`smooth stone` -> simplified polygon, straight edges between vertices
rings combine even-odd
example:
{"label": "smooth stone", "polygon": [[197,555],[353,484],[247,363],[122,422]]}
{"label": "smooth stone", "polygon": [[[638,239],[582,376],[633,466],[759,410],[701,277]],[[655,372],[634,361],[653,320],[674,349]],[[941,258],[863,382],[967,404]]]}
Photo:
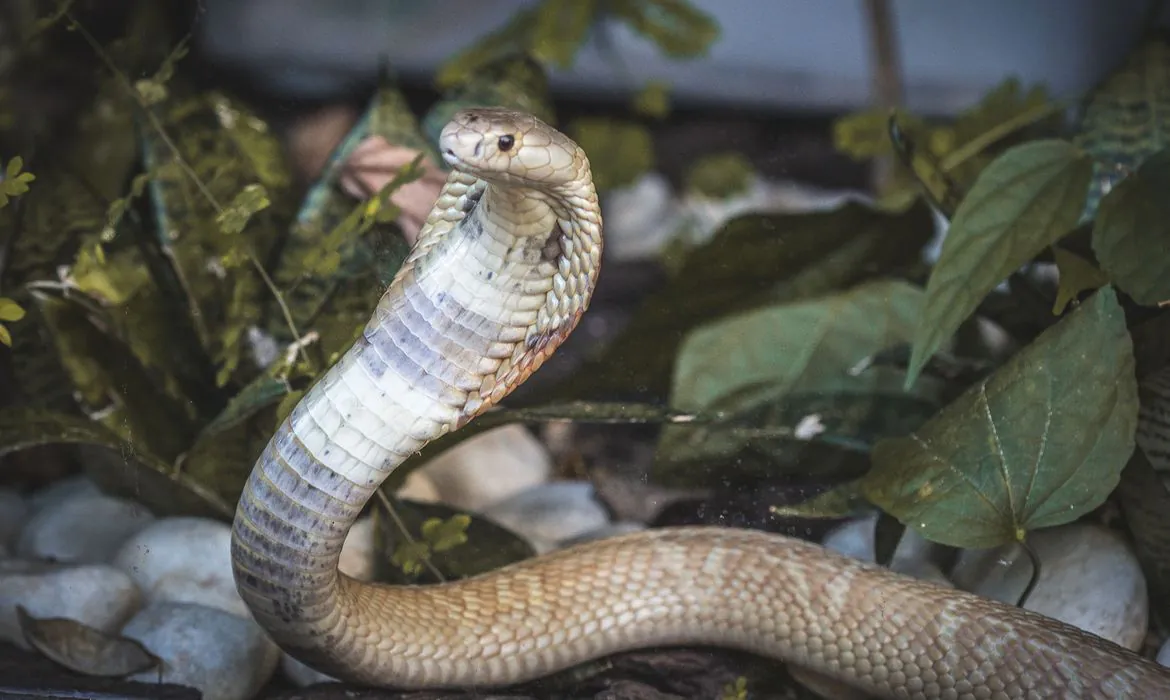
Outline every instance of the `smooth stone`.
{"label": "smooth stone", "polygon": [[26,522],[30,508],[24,498],[18,492],[8,489],[0,489],[0,548],[6,550],[8,545],[15,541],[16,537]]}
{"label": "smooth stone", "polygon": [[196,688],[202,692],[204,700],[248,700],[256,695],[273,675],[280,657],[280,651],[255,622],[219,609],[190,603],[156,601],[143,608],[121,629],[123,636],[136,640],[162,660],[162,667],[131,676],[129,680],[147,683],[173,683]]}
{"label": "smooth stone", "polygon": [[426,503],[435,503],[440,501],[441,495],[438,489],[430,478],[420,470],[414,470],[407,476],[402,485],[396,492],[396,497],[402,500],[408,500]]}
{"label": "smooth stone", "polygon": [[36,511],[20,534],[17,547],[18,556],[74,563],[96,563],[109,561],[120,546],[129,537],[154,521],[154,517],[145,507],[130,500],[102,495],[78,494]]}
{"label": "smooth stone", "polygon": [[1170,666],[1170,639],[1167,639],[1161,646],[1155,658],[1156,662],[1164,666]]}
{"label": "smooth stone", "polygon": [[361,581],[369,581],[374,578],[375,570],[375,520],[372,515],[358,519],[351,528],[344,542],[338,564],[338,569],[348,576]]}
{"label": "smooth stone", "polygon": [[557,548],[558,543],[604,527],[610,523],[609,513],[596,497],[593,485],[586,481],[559,481],[539,485],[517,494],[486,509],[482,514],[487,519],[512,531],[529,541],[537,551],[542,553]]}
{"label": "smooth stone", "polygon": [[88,476],[79,475],[57,481],[37,491],[30,496],[27,503],[31,514],[56,505],[72,498],[83,496],[93,496],[102,495],[102,491]]}
{"label": "smooth stone", "polygon": [[149,602],[165,601],[193,603],[248,617],[250,613],[237,591],[231,564],[230,546],[231,530],[229,525],[210,519],[194,517],[174,517],[157,520],[126,539],[112,558],[112,563],[128,573],[144,592]]}
{"label": "smooth stone", "polygon": [[620,521],[618,522],[608,523],[600,527],[560,541],[557,547],[564,548],[588,542],[602,540],[648,529],[645,524],[631,521]]}
{"label": "smooth stone", "polygon": [[[888,567],[894,571],[949,587],[954,586],[938,567],[929,560],[935,545],[914,531],[906,528]],[[876,553],[874,547],[874,537],[878,516],[873,514],[851,520],[831,530],[822,540],[822,546],[855,559],[872,563],[876,561]]]}
{"label": "smooth stone", "polygon": [[299,661],[286,653],[282,653],[281,662],[281,669],[284,675],[297,686],[302,687],[323,683],[339,683],[338,679],[316,670]]}
{"label": "smooth stone", "polygon": [[685,222],[678,201],[668,178],[660,172],[652,171],[644,174],[627,186],[612,189],[602,195],[606,232],[606,256],[625,261],[656,258]]}
{"label": "smooth stone", "polygon": [[420,468],[437,489],[441,502],[458,510],[481,512],[491,505],[548,480],[552,472],[552,459],[543,445],[523,425],[511,424],[489,430],[466,440],[438,455]]}
{"label": "smooth stone", "polygon": [[0,572],[0,638],[28,649],[21,633],[16,611],[18,605],[24,607],[35,618],[68,618],[106,632],[113,632],[141,606],[142,596],[134,581],[124,572],[106,564],[51,566],[38,562],[26,562],[23,568],[16,566],[21,560],[14,560]]}
{"label": "smooth stone", "polygon": [[[1147,631],[1149,601],[1146,581],[1139,563],[1124,538],[1110,530],[1091,524],[1072,524],[1035,531],[1029,534],[1028,541],[1041,562],[1041,574],[1024,607],[1107,639],[1135,651],[1141,648]],[[991,549],[963,550],[951,575],[958,587],[1001,602],[1016,604],[1032,577],[1032,563],[1021,546],[1014,544]]]}
{"label": "smooth stone", "polygon": [[[878,518],[878,514],[872,514],[853,519],[838,526],[825,535],[821,545],[850,557],[870,562],[875,562],[874,536]],[[894,559],[902,558],[906,559],[921,558],[929,555],[933,545],[914,530],[906,529],[894,553]]]}

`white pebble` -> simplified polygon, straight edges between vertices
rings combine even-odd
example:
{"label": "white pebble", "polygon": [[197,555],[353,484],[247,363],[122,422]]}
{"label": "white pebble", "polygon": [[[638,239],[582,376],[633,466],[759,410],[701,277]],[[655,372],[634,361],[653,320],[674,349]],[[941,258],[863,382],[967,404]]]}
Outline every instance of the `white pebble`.
{"label": "white pebble", "polygon": [[512,531],[528,540],[538,552],[546,552],[556,548],[559,542],[575,538],[608,525],[610,521],[608,512],[596,498],[593,485],[584,481],[559,481],[533,487],[495,504],[484,510],[482,514],[485,518]]}
{"label": "white pebble", "polygon": [[282,654],[281,668],[285,676],[299,687],[304,687],[321,683],[337,683],[338,679],[311,668],[288,654]]}
{"label": "white pebble", "polygon": [[133,577],[150,602],[163,601],[195,603],[246,617],[251,615],[237,591],[231,566],[230,543],[231,531],[228,525],[211,519],[192,517],[161,518],[124,540],[111,562]]}
{"label": "white pebble", "polygon": [[91,563],[108,562],[122,543],[129,537],[153,521],[154,517],[146,508],[129,500],[102,495],[89,494],[70,497],[38,510],[29,521],[18,538],[17,556],[75,563]]}
{"label": "white pebble", "polygon": [[280,657],[279,650],[255,622],[218,609],[193,604],[160,601],[148,604],[121,629],[124,636],[138,641],[149,651],[162,660],[162,667],[131,676],[129,680],[151,683],[171,683],[193,687],[202,692],[204,700],[248,700],[256,695],[272,676]]}
{"label": "white pebble", "polygon": [[37,562],[22,562],[15,560],[0,570],[0,638],[27,649],[18,622],[16,607],[22,605],[34,618],[57,617],[72,619],[102,631],[113,632],[140,607],[142,598],[138,588],[127,574],[109,565],[50,566]]}
{"label": "white pebble", "polygon": [[457,510],[481,512],[487,507],[531,487],[546,482],[552,472],[552,459],[543,445],[523,425],[511,424],[492,429],[461,442],[420,467],[420,471],[429,479],[437,491],[441,502]]}
{"label": "white pebble", "polygon": [[76,497],[101,495],[102,493],[98,486],[88,476],[80,475],[56,481],[32,494],[27,501],[31,514],[57,505],[65,501]]}
{"label": "white pebble", "polygon": [[[1148,626],[1148,596],[1146,582],[1138,560],[1121,536],[1105,528],[1089,524],[1073,524],[1031,532],[1027,540],[1041,561],[1041,574],[1024,607],[1107,639],[1134,651],[1142,646]],[[958,587],[1001,602],[1016,604],[1032,576],[1031,561],[1020,546],[1012,545],[992,549],[963,551],[951,575]]]}
{"label": "white pebble", "polygon": [[348,576],[361,581],[370,581],[374,577],[375,569],[375,520],[371,515],[358,520],[351,528],[344,542],[338,565],[339,570]]}
{"label": "white pebble", "polygon": [[22,528],[28,516],[29,507],[24,498],[15,491],[7,489],[0,489],[0,551],[7,551],[7,547],[14,542],[16,536]]}
{"label": "white pebble", "polygon": [[[941,570],[929,560],[934,545],[913,530],[905,529],[889,565],[890,570],[946,586],[953,587]],[[847,556],[871,563],[876,561],[874,538],[878,514],[873,514],[851,520],[833,529],[822,539],[822,546]]]}

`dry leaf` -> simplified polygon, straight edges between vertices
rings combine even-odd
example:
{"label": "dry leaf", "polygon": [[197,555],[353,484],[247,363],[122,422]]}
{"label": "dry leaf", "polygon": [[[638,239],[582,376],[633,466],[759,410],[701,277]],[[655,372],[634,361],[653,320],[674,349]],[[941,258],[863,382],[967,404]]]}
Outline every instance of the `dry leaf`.
{"label": "dry leaf", "polygon": [[136,641],[124,637],[111,635],[77,621],[65,618],[49,618],[39,619],[30,615],[24,607],[16,606],[18,619],[25,640],[35,649],[53,661],[74,671],[92,676],[119,677],[146,671],[158,665],[161,661]]}

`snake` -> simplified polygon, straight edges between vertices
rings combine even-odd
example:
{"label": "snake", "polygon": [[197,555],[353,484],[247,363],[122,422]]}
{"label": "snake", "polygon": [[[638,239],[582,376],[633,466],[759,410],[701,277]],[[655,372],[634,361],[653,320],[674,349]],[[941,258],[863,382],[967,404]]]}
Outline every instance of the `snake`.
{"label": "snake", "polygon": [[747,651],[874,697],[927,699],[1138,698],[1170,697],[1170,670],[1122,646],[1049,617],[838,554],[817,543],[759,530],[710,525],[653,528],[574,545],[463,579],[433,584],[397,585],[356,580],[337,569],[343,542],[374,492],[410,455],[490,410],[539,368],[577,326],[596,286],[603,250],[601,209],[588,157],[572,138],[528,113],[485,107],[458,111],[441,131],[438,151],[451,170],[418,237],[355,341],[309,388],[275,430],[245,482],[232,524],[231,557],[236,588],[256,621],[285,653],[322,672],[364,686],[406,690],[502,687],[532,681],[622,652],[679,645]]}

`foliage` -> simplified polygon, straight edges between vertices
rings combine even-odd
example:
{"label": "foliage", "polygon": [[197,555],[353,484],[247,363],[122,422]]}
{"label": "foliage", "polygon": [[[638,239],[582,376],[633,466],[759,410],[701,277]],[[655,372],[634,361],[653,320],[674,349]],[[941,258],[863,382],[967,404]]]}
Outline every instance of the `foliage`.
{"label": "foliage", "polygon": [[[394,472],[388,490],[425,459],[472,434],[506,422],[562,420],[659,424],[654,477],[665,484],[726,485],[800,475],[832,488],[781,511],[831,518],[874,508],[940,543],[982,547],[1026,538],[1028,531],[1076,519],[1109,498],[1134,453],[1140,398],[1134,378],[1170,361],[1158,348],[1167,328],[1165,190],[1170,49],[1154,36],[1088,98],[1084,118],[1067,125],[1046,90],[1007,80],[954,120],[864,111],[838,120],[833,134],[841,151],[859,160],[893,157],[898,161],[876,204],[850,201],[826,212],[740,215],[676,262],[664,284],[636,309],[625,330],[553,392],[492,413],[433,443]],[[294,189],[282,145],[266,122],[235,95],[200,88],[183,73],[186,42],[170,40],[164,50],[134,52],[134,41],[97,43],[92,97],[49,156],[34,160],[35,185],[19,156],[9,160],[3,185],[0,232],[13,237],[0,322],[17,321],[28,308],[27,333],[1,334],[39,404],[0,413],[0,455],[50,443],[87,449],[86,467],[103,486],[132,493],[159,513],[195,513],[228,519],[245,478],[275,427],[359,331],[408,252],[390,196],[437,158],[434,137],[454,110],[473,104],[507,105],[555,122],[546,70],[569,65],[589,38],[623,22],[672,57],[701,56],[717,35],[717,26],[682,0],[541,1],[454,57],[438,77],[444,95],[420,120],[391,82],[385,81],[303,198]],[[532,555],[530,546],[490,522],[436,507],[406,503],[394,506],[403,527],[380,527],[381,579],[406,583],[466,576]],[[669,86],[651,82],[632,97],[628,116],[588,116],[564,127],[589,153],[599,188],[621,188],[655,165],[650,125],[670,112]],[[382,190],[356,202],[339,185],[349,157],[360,144],[378,138],[415,149],[419,157]],[[751,167],[741,158],[719,155],[693,165],[686,186],[714,197],[731,196],[751,182]],[[922,255],[936,231],[933,206],[948,222],[939,260]],[[83,34],[64,2],[41,32],[60,22]],[[1007,337],[1003,347],[991,348],[987,326]]]}
{"label": "foliage", "polygon": [[686,176],[686,186],[687,190],[712,198],[727,198],[744,193],[750,186],[754,173],[754,169],[746,157],[737,152],[710,154],[700,158],[691,165]]}
{"label": "foliage", "polygon": [[30,183],[36,179],[32,173],[23,172],[23,159],[19,156],[14,156],[7,164],[3,177],[0,181],[0,208],[7,206],[11,197],[16,197],[28,192]]}
{"label": "foliage", "polygon": [[[1023,94],[1015,80],[1006,82],[976,106],[950,123],[903,114],[863,113],[844,117],[835,128],[838,147],[858,159],[897,156],[899,168],[883,193],[880,207],[898,212],[926,200],[948,219],[940,256],[908,284],[858,280],[744,306],[728,304],[687,329],[672,362],[671,407],[696,411],[696,421],[662,430],[657,478],[680,485],[742,482],[794,473],[833,486],[814,498],[775,511],[809,517],[837,517],[875,508],[930,540],[958,547],[987,547],[1026,539],[1028,531],[1074,521],[1101,505],[1118,485],[1134,451],[1140,400],[1136,381],[1140,371],[1155,372],[1170,359],[1151,345],[1164,344],[1167,241],[1164,222],[1167,123],[1160,107],[1170,85],[1162,39],[1154,35],[1137,47],[1128,63],[1086,98],[1089,108],[1081,122],[1065,125],[1040,87]],[[1008,347],[991,352],[977,339],[988,324],[1008,334]],[[751,262],[719,263],[721,274],[743,276]],[[913,289],[914,307],[904,307],[892,289]],[[774,223],[790,242],[800,229],[791,221]],[[694,251],[697,260],[715,265],[711,251]],[[753,220],[740,216],[721,235]],[[1039,273],[1053,263],[1060,281]],[[863,459],[845,459],[842,450],[852,450]],[[679,287],[675,300],[691,307]],[[855,396],[843,403],[843,388]]]}
{"label": "foliage", "polygon": [[547,64],[560,68],[569,67],[594,28],[611,21],[622,22],[635,32],[654,42],[663,53],[672,58],[692,58],[704,55],[718,37],[719,28],[713,19],[684,0],[542,0],[538,4],[517,12],[501,27],[452,57],[439,71],[436,81],[441,88],[448,88],[503,57],[519,54],[528,54]]}
{"label": "foliage", "polygon": [[[25,315],[24,309],[17,304],[14,300],[0,296],[0,321],[7,322],[11,322],[20,321]],[[0,344],[11,347],[12,343],[11,333],[7,327],[0,323]]]}

